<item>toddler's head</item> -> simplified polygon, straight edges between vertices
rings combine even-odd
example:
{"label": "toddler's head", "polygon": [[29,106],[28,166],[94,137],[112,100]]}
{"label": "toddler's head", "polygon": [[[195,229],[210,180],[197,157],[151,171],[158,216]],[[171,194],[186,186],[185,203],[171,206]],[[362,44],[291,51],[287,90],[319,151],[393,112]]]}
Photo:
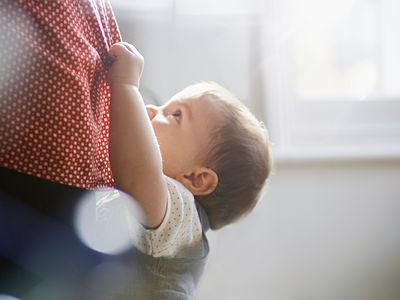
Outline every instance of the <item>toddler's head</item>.
{"label": "toddler's head", "polygon": [[266,129],[243,104],[228,91],[216,83],[210,82],[202,82],[187,87],[175,95],[166,104],[161,107],[148,106],[148,111],[160,148],[163,160],[163,170],[165,174],[179,181],[194,194],[195,198],[205,210],[208,216],[211,229],[218,229],[239,219],[251,211],[257,203],[260,193],[271,170],[271,160]]}

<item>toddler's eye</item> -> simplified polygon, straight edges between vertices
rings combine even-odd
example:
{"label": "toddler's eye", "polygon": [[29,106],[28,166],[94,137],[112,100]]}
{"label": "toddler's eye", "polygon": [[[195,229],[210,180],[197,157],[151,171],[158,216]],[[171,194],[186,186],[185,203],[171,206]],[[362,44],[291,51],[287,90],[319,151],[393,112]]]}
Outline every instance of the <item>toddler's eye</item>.
{"label": "toddler's eye", "polygon": [[172,115],[174,117],[178,123],[181,121],[182,115],[181,111],[179,110],[175,111]]}

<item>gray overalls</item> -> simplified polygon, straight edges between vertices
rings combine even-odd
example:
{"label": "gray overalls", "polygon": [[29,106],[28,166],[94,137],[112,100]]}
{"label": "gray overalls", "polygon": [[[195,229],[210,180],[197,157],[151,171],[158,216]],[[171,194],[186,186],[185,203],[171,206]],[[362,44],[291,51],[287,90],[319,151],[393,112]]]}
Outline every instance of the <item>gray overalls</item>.
{"label": "gray overalls", "polygon": [[[96,280],[95,286],[88,286],[80,297],[82,299],[127,299],[150,300],[185,300],[194,299],[196,288],[203,273],[209,251],[209,245],[205,233],[209,228],[208,219],[202,207],[196,203],[203,230],[203,239],[201,244],[197,247],[192,249],[188,249],[177,257],[169,258],[161,257],[159,258],[146,255],[136,250],[125,257],[119,257],[117,263],[124,267],[114,269],[114,273],[110,275],[105,272],[100,272],[100,281]],[[117,276],[118,280],[112,280],[116,278]]]}

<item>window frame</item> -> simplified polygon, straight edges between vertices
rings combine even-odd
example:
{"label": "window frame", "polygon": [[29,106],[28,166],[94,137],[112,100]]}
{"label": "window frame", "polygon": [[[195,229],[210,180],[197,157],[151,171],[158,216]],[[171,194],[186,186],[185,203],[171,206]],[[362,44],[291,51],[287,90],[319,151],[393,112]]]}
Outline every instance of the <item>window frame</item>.
{"label": "window frame", "polygon": [[283,14],[284,2],[270,1],[265,4],[263,23],[260,25],[262,29],[262,43],[261,54],[264,73],[263,88],[264,99],[263,103],[264,115],[269,129],[274,151],[278,159],[285,160],[342,159],[400,159],[400,99],[380,98],[361,100],[339,97],[329,99],[325,98],[300,98],[296,93],[293,78],[293,58],[290,54],[290,41],[293,31],[288,28]]}

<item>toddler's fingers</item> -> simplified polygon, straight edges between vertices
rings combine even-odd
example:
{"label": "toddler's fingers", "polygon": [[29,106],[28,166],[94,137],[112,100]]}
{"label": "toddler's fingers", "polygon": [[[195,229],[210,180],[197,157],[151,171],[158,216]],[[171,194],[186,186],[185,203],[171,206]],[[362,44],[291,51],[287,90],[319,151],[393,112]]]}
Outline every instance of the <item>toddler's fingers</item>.
{"label": "toddler's fingers", "polygon": [[117,61],[119,57],[121,57],[124,53],[130,53],[130,51],[121,43],[118,43],[111,45],[108,52],[108,56],[107,54],[105,58],[104,56],[103,62],[107,68],[111,67],[115,61]]}
{"label": "toddler's fingers", "polygon": [[143,62],[144,60],[143,56],[140,53],[134,46],[128,43],[124,42],[120,42],[112,45],[109,50],[109,54],[112,58],[117,59],[119,55],[120,56],[125,54],[129,54],[134,56],[138,58]]}
{"label": "toddler's fingers", "polygon": [[133,53],[139,57],[143,57],[142,56],[140,53],[133,45],[126,42],[122,42],[121,44],[123,44],[129,51]]}
{"label": "toddler's fingers", "polygon": [[119,56],[126,51],[128,51],[125,46],[121,43],[116,43],[111,46],[109,50],[109,55],[113,57],[117,57]]}

